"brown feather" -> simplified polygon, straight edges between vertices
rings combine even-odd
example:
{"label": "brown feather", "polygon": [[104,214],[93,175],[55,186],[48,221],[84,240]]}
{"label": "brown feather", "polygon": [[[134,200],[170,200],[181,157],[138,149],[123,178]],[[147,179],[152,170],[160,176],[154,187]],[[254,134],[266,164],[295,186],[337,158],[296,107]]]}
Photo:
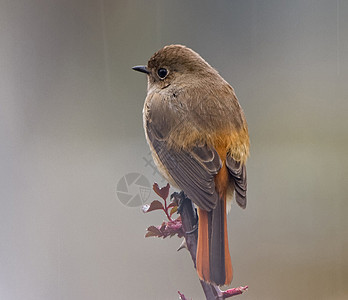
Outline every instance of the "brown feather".
{"label": "brown feather", "polygon": [[247,180],[246,169],[245,164],[243,164],[239,161],[234,160],[231,156],[227,157],[226,164],[233,179],[233,183],[234,185],[236,202],[243,208],[246,208],[247,199],[246,195],[247,187]]}

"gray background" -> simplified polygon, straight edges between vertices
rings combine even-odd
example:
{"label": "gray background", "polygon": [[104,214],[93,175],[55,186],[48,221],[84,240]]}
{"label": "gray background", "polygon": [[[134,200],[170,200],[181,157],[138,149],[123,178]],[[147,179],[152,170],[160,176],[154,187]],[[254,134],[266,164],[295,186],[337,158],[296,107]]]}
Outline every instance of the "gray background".
{"label": "gray background", "polygon": [[115,194],[116,186],[121,177],[130,172],[137,172],[145,175],[151,183],[160,179],[145,162],[148,152],[143,132],[141,111],[146,92],[146,78],[130,70],[133,65],[146,63],[148,58],[165,44],[182,43],[196,50],[233,85],[247,116],[251,138],[251,156],[248,162],[249,189],[247,210],[243,211],[234,205],[228,221],[230,245],[235,274],[232,286],[249,285],[249,291],[239,299],[348,299],[348,208],[347,204],[348,132],[348,2],[319,0],[291,1],[267,0],[211,1],[113,1],[1,0],[0,5],[0,135],[1,140],[0,155],[0,299],[177,299],[177,289],[194,299],[202,299],[203,295],[187,251],[175,252],[181,241],[176,238],[164,240],[144,239],[146,226],[160,224],[165,217],[157,211],[145,216],[139,208],[129,208],[120,203]]}

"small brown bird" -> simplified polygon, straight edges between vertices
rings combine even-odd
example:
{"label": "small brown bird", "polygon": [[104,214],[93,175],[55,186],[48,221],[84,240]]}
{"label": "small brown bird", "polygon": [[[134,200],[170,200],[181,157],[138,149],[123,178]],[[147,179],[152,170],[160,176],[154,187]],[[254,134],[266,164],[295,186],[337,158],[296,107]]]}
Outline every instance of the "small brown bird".
{"label": "small brown bird", "polygon": [[219,285],[229,284],[232,280],[232,267],[228,244],[226,215],[234,192],[236,201],[242,208],[246,208],[246,194],[247,184],[245,163],[249,154],[249,139],[247,125],[244,114],[233,89],[199,54],[182,45],[169,45],[156,52],[149,60],[147,66],[137,66],[132,69],[148,74],[147,96],[144,104],[143,115],[145,134],[155,162],[162,175],[173,185],[181,189],[198,207],[199,222],[196,267],[200,279]]}

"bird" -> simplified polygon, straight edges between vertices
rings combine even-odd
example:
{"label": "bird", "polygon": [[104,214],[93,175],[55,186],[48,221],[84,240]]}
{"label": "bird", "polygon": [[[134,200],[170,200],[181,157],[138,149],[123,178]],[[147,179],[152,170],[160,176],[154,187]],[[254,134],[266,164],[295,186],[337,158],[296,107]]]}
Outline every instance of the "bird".
{"label": "bird", "polygon": [[153,54],[146,65],[136,66],[132,69],[147,74],[147,94],[143,109],[143,124],[146,138],[154,161],[158,169],[171,185],[182,190],[197,205],[198,221],[198,235],[196,259],[196,267],[199,278],[204,281],[221,286],[231,284],[233,272],[229,249],[227,227],[227,214],[230,209],[233,196],[240,207],[246,208],[247,181],[246,166],[250,146],[247,122],[232,86],[210,65],[197,53],[184,45],[167,45]]}

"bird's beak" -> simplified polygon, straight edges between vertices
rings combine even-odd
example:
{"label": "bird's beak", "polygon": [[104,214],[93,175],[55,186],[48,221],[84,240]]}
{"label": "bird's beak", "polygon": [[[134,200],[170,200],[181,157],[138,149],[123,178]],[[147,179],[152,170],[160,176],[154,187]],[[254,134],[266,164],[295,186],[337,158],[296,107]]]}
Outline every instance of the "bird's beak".
{"label": "bird's beak", "polygon": [[148,74],[150,73],[149,68],[148,70],[147,66],[134,66],[132,69],[136,71],[137,71]]}

